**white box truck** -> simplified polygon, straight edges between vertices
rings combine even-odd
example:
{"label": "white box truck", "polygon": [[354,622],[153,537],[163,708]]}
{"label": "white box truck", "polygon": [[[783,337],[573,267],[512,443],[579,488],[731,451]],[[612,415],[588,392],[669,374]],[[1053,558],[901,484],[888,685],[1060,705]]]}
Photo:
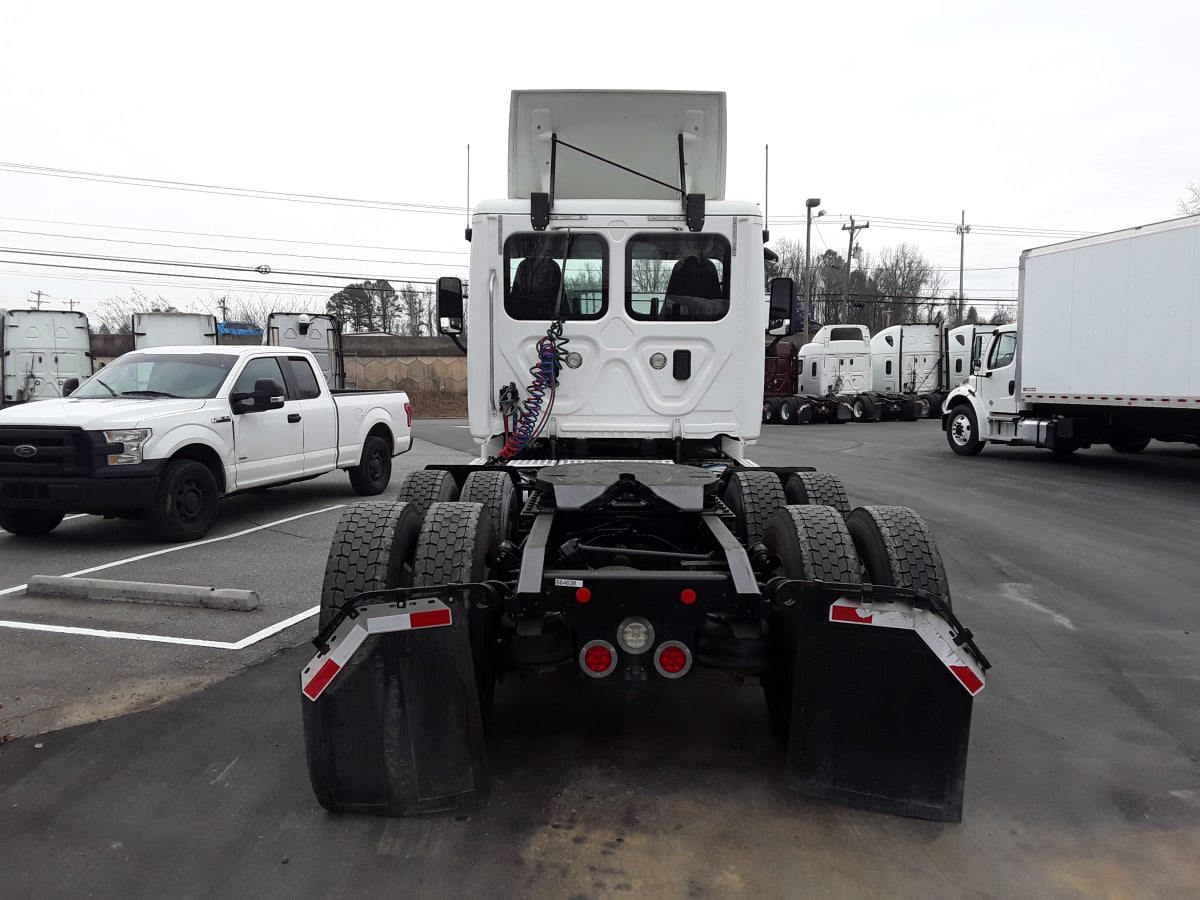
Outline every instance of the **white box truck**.
{"label": "white box truck", "polygon": [[94,369],[87,316],[83,312],[66,310],[0,310],[0,406],[28,401],[62,397],[63,383],[72,378],[83,379],[91,375]]}
{"label": "white box truck", "polygon": [[1047,448],[1062,456],[1101,443],[1121,452],[1140,452],[1151,440],[1200,442],[1200,216],[1192,216],[1024,251],[1020,259],[1019,323],[998,328],[970,378],[947,397],[942,423],[951,449],[962,456],[978,454],[987,442]]}

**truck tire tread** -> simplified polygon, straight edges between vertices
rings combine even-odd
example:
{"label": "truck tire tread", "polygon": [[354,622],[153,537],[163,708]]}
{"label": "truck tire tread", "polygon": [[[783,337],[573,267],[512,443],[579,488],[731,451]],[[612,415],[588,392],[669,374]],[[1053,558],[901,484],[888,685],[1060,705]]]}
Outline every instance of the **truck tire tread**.
{"label": "truck tire tread", "polygon": [[738,534],[747,548],[763,540],[770,517],[778,509],[787,505],[787,499],[778,475],[772,472],[749,469],[733,472],[725,488],[724,500],[736,517]]}
{"label": "truck tire tread", "polygon": [[844,518],[849,515],[850,507],[846,490],[841,480],[832,474],[816,472],[796,472],[789,476],[784,486],[787,505],[801,505],[826,506],[835,508]]}
{"label": "truck tire tread", "polygon": [[436,502],[451,502],[458,498],[458,488],[451,474],[443,470],[424,469],[409,473],[401,484],[396,499],[400,502],[413,503],[422,515]]}
{"label": "truck tire tread", "polygon": [[852,511],[847,520],[848,529],[865,569],[864,578],[870,583],[918,590],[941,596],[949,605],[950,595],[944,565],[931,532],[921,516],[910,508],[890,506],[864,506]]}

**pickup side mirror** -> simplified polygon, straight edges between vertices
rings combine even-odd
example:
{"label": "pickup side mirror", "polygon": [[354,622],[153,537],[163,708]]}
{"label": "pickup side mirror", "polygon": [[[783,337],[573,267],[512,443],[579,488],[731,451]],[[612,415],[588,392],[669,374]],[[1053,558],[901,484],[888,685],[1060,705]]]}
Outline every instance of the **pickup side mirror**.
{"label": "pickup side mirror", "polygon": [[789,277],[773,278],[770,286],[769,319],[790,321],[794,307],[796,295],[796,288],[794,280]]}
{"label": "pickup side mirror", "polygon": [[253,392],[235,392],[230,395],[230,401],[233,412],[237,414],[259,412],[282,408],[285,402],[284,388],[272,379],[257,379]]}
{"label": "pickup side mirror", "polygon": [[64,381],[62,387],[62,396],[65,397],[70,396],[79,386],[80,382],[77,377],[73,377]]}
{"label": "pickup side mirror", "polygon": [[462,333],[463,329],[464,308],[462,283],[460,278],[448,276],[439,278],[437,284],[438,326],[440,333],[448,335],[458,335]]}

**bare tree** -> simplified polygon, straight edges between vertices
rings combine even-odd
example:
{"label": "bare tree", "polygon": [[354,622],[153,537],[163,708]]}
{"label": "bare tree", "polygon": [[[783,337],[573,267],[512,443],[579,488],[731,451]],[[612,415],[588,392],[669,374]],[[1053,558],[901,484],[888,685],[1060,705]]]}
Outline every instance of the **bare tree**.
{"label": "bare tree", "polygon": [[1009,324],[1016,321],[1015,308],[1010,305],[1000,305],[990,319],[988,324],[997,325]]}
{"label": "bare tree", "polygon": [[413,336],[419,336],[426,333],[426,322],[425,309],[428,299],[425,290],[418,288],[410,282],[405,282],[399,292],[399,313],[396,324],[399,328],[398,334]]}
{"label": "bare tree", "polygon": [[1186,194],[1179,202],[1179,211],[1186,215],[1195,215],[1200,214],[1200,183],[1193,182],[1188,185]]}
{"label": "bare tree", "polygon": [[144,292],[136,288],[131,288],[129,296],[115,295],[102,302],[97,313],[91,318],[98,323],[100,328],[106,328],[108,333],[124,334],[132,332],[132,319],[135,314],[149,312],[174,312],[179,311],[171,303],[160,296],[152,299]]}
{"label": "bare tree", "polygon": [[633,259],[632,264],[632,292],[637,293],[665,293],[672,269],[663,259]]}
{"label": "bare tree", "polygon": [[879,253],[879,263],[875,268],[875,281],[883,303],[880,311],[886,318],[887,325],[930,320],[935,313],[936,298],[943,285],[942,276],[916,246],[908,243],[902,243],[895,248],[885,247]]}

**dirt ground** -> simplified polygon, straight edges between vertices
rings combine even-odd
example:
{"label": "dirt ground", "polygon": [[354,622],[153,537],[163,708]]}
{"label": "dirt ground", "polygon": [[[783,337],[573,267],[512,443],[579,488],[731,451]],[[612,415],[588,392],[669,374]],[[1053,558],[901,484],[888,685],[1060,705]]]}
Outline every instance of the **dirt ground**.
{"label": "dirt ground", "polygon": [[409,393],[413,416],[419,418],[465,417],[467,413],[467,398],[465,394],[458,394],[428,391],[417,391]]}

